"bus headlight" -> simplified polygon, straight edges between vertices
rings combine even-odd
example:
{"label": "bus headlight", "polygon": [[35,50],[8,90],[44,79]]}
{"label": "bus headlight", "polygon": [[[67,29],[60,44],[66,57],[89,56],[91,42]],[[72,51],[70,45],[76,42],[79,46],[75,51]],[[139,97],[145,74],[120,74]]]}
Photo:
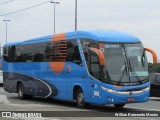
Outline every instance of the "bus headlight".
{"label": "bus headlight", "polygon": [[102,86],[101,85],[101,89],[107,92],[113,93],[117,93],[117,91],[112,89],[106,88]]}
{"label": "bus headlight", "polygon": [[151,86],[147,87],[144,89],[142,90],[146,92],[150,90],[150,87]]}

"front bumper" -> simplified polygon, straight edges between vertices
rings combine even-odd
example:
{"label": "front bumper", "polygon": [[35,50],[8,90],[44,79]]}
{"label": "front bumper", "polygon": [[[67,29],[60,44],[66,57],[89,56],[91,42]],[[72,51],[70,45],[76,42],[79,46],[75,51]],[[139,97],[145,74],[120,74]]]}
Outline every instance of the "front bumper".
{"label": "front bumper", "polygon": [[149,90],[145,91],[140,91],[128,92],[124,92],[114,93],[103,91],[102,96],[103,105],[104,104],[121,104],[134,103],[143,102],[147,102],[149,100],[150,92]]}

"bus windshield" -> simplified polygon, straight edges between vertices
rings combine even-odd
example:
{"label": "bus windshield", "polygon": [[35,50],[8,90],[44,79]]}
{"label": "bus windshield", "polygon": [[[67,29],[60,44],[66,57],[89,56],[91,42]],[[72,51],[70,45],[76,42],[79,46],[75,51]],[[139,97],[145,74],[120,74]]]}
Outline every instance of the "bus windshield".
{"label": "bus windshield", "polygon": [[99,45],[101,50],[104,54],[105,58],[105,66],[103,70],[104,75],[104,79],[106,82],[110,82],[115,83],[121,85],[125,85],[131,84],[131,85],[135,84],[139,84],[143,82],[141,81],[148,80],[148,70],[147,59],[145,54],[144,49],[141,43],[123,44],[116,44],[104,43],[100,43]]}

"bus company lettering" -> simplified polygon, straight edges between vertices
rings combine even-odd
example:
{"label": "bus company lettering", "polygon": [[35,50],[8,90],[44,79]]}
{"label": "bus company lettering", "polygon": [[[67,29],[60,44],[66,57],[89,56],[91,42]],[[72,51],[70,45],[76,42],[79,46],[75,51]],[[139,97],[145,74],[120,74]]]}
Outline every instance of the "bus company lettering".
{"label": "bus company lettering", "polygon": [[50,65],[51,70],[52,69],[55,74],[60,74],[64,68],[65,62],[51,62],[49,63]]}
{"label": "bus company lettering", "polygon": [[44,74],[52,74],[54,72],[56,74],[64,73],[68,73],[71,72],[71,67],[69,64],[67,67],[63,67],[62,65],[62,67],[57,65],[56,67],[56,64],[53,68],[53,66],[45,68],[43,71]]}

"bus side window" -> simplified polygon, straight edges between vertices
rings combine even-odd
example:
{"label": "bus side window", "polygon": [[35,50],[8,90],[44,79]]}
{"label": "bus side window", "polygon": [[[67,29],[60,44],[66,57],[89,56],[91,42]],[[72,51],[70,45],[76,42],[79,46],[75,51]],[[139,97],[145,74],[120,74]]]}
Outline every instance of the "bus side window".
{"label": "bus side window", "polygon": [[8,48],[10,47],[4,47],[3,52],[3,56],[4,60],[8,62]]}
{"label": "bus side window", "polygon": [[16,47],[16,51],[15,62],[42,62],[44,61],[45,53],[45,48],[47,45],[47,43],[46,42],[42,43],[44,42],[40,43],[42,42],[38,43],[30,44],[25,44],[17,46]]}
{"label": "bus side window", "polygon": [[88,69],[89,67],[88,55],[89,47],[98,48],[98,46],[97,42],[93,41],[95,40],[87,39],[80,39],[81,44],[83,51],[84,55],[87,65]]}
{"label": "bus side window", "polygon": [[11,46],[8,54],[9,54],[10,58],[9,56],[9,61],[12,62],[16,61],[15,60],[15,56],[16,58],[15,53],[16,51],[15,46]]}
{"label": "bus side window", "polygon": [[5,47],[4,50],[4,55],[3,53],[4,59],[5,61],[10,62],[14,62],[15,60],[15,55],[16,49],[15,51],[15,46],[8,46],[10,47]]}
{"label": "bus side window", "polygon": [[75,63],[79,65],[82,65],[82,63],[79,50],[78,45],[76,40],[67,40],[67,61],[70,61]]}
{"label": "bus side window", "polygon": [[96,53],[92,52],[93,51],[89,51],[90,53],[89,57],[90,65],[90,69],[89,67],[90,74],[94,77],[99,80],[101,80],[100,70],[99,59]]}

